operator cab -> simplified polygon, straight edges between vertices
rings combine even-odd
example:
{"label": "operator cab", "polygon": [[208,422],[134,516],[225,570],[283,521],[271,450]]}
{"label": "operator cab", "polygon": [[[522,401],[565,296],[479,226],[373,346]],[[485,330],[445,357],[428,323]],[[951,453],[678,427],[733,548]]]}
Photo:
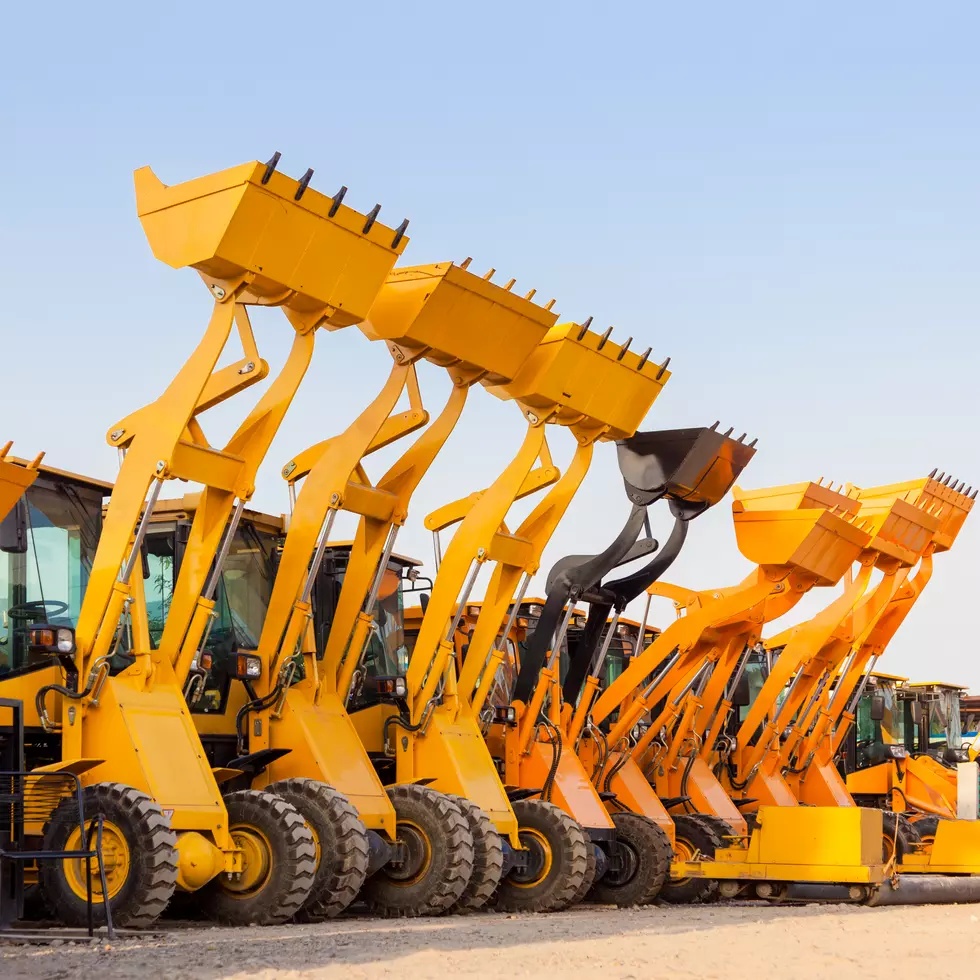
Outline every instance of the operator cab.
{"label": "operator cab", "polygon": [[[41,624],[75,629],[101,532],[103,504],[113,489],[110,483],[42,465],[34,482],[0,524],[0,678],[52,666],[51,654],[31,651],[28,640],[29,628]],[[7,456],[13,464],[27,466],[27,461]]]}

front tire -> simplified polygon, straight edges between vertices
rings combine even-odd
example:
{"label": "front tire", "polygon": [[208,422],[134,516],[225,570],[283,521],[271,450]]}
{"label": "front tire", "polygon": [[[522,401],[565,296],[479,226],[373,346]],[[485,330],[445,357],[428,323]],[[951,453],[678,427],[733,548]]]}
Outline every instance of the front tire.
{"label": "front tire", "polygon": [[[99,783],[84,788],[85,828],[86,836],[96,813],[103,815],[103,853],[109,902],[114,926],[125,928],[146,928],[153,924],[165,909],[175,890],[178,870],[177,839],[159,806],[146,794],[132,787],[116,783]],[[87,926],[86,862],[80,859],[40,862],[39,875],[41,897],[56,919],[69,927]],[[44,850],[84,850],[87,844],[79,829],[77,805],[73,797],[60,802],[44,830]],[[106,921],[104,900],[96,860],[91,859],[93,922],[103,926]]]}
{"label": "front tire", "polygon": [[487,813],[474,803],[462,797],[447,795],[461,810],[473,838],[474,846],[474,860],[472,874],[460,898],[449,908],[448,912],[465,913],[482,909],[493,896],[501,880],[503,868],[503,848],[501,839]]}
{"label": "front tire", "polygon": [[[705,822],[696,814],[683,814],[672,817],[675,827],[675,861],[690,862],[698,853],[703,859],[712,860],[716,850],[725,846],[725,841],[711,823]],[[664,884],[659,896],[671,904],[708,903],[718,897],[718,881],[711,879],[691,876],[684,878],[669,878]]]}
{"label": "front tire", "polygon": [[207,918],[229,925],[272,925],[285,923],[298,913],[310,894],[316,877],[316,851],[311,833],[300,813],[282,797],[266,791],[245,790],[229,794],[224,800],[228,812],[229,830],[236,844],[244,852],[242,872],[237,876],[219,875],[198,892],[202,909]]}
{"label": "front tire", "polygon": [[539,800],[521,800],[512,804],[520,826],[518,832],[522,842],[531,852],[531,863],[527,869],[515,870],[502,880],[498,890],[497,908],[507,911],[558,911],[571,905],[581,887],[587,871],[589,850],[593,845],[580,825],[554,804]]}
{"label": "front tire", "polygon": [[911,851],[920,838],[917,830],[903,815],[890,811],[885,811],[882,815],[883,828],[882,841],[882,853],[883,863],[887,864],[893,861],[896,866],[900,865],[905,855]]}
{"label": "front tire", "polygon": [[446,795],[416,784],[403,784],[390,787],[387,791],[396,812],[396,834],[407,850],[407,859],[401,866],[387,865],[369,879],[363,889],[363,897],[375,913],[388,917],[408,917],[442,914],[461,898],[473,872],[474,856],[474,841],[464,816],[458,805]]}
{"label": "front tire", "polygon": [[667,834],[652,820],[640,814],[625,812],[611,815],[617,830],[617,845],[622,849],[624,866],[614,872],[610,869],[593,887],[591,896],[596,902],[624,907],[649,904],[659,895],[669,874],[672,852]]}
{"label": "front tire", "polygon": [[293,806],[304,820],[312,835],[316,854],[317,868],[312,889],[295,918],[299,922],[316,922],[336,917],[354,901],[366,880],[369,858],[367,831],[354,808],[344,795],[322,782],[307,778],[291,778],[278,781],[266,787],[266,791],[278,795]]}

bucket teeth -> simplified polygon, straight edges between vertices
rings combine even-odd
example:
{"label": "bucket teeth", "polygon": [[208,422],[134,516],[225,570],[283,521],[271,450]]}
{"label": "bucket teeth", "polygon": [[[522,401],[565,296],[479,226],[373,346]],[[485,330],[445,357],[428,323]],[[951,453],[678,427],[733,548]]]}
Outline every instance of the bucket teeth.
{"label": "bucket teeth", "polygon": [[631,343],[632,343],[633,338],[631,335],[622,346],[619,354],[617,357],[617,361],[621,361],[629,349]]}
{"label": "bucket teeth", "polygon": [[938,468],[933,468],[933,469],[930,473],[928,478],[931,479],[935,478]]}
{"label": "bucket teeth", "polygon": [[401,223],[396,230],[392,243],[392,249],[397,248],[405,234],[409,225],[409,219],[405,218]]}
{"label": "bucket teeth", "polygon": [[551,298],[548,302],[544,307],[546,311],[550,311],[553,307],[556,302],[556,298]]}
{"label": "bucket teeth", "polygon": [[593,321],[593,317],[589,316],[583,323],[576,339],[579,341],[583,340]]}
{"label": "bucket teeth", "polygon": [[648,347],[647,349],[641,357],[639,364],[637,369],[641,371],[648,359],[652,351],[652,347]]}
{"label": "bucket teeth", "polygon": [[294,200],[299,201],[302,197],[308,187],[314,173],[313,168],[308,168],[304,175],[299,181],[298,187],[294,195]]}
{"label": "bucket teeth", "polygon": [[493,266],[481,277],[486,281],[491,281],[493,276],[497,271]]}
{"label": "bucket teeth", "polygon": [[516,283],[516,278],[511,278],[504,287],[505,291],[510,291]]}
{"label": "bucket teeth", "polygon": [[467,256],[459,266],[460,269],[464,270],[468,269],[472,261],[472,257]]}
{"label": "bucket teeth", "polygon": [[709,428],[712,431],[718,430],[717,429],[720,424],[720,420],[716,420]]}
{"label": "bucket teeth", "polygon": [[656,380],[659,380],[669,365],[672,358],[668,356],[659,367],[658,372],[656,376]]}
{"label": "bucket teeth", "polygon": [[367,213],[365,224],[362,230],[362,234],[367,234],[375,222],[381,209],[381,204],[377,204]]}
{"label": "bucket teeth", "polygon": [[597,349],[600,350],[602,349],[608,340],[611,335],[613,328],[611,325],[601,336]]}
{"label": "bucket teeth", "polygon": [[276,151],[266,164],[266,169],[261,180],[261,184],[266,185],[276,169],[281,157],[281,153]]}
{"label": "bucket teeth", "polygon": [[524,295],[524,299],[528,301],[532,300],[536,293],[536,289],[532,288]]}
{"label": "bucket teeth", "polygon": [[342,185],[336,194],[332,197],[332,205],[327,215],[331,218],[335,216],[348,190],[347,185]]}

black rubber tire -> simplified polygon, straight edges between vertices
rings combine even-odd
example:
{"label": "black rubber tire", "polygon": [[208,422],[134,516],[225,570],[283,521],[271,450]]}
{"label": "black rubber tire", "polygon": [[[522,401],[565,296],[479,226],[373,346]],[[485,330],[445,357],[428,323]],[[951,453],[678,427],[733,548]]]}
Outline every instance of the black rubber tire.
{"label": "black rubber tire", "polygon": [[897,848],[896,866],[900,864],[904,856],[910,852],[919,841],[919,834],[913,825],[901,814],[890,811],[884,811],[882,815],[883,825],[882,854],[885,864],[890,860],[893,849]]}
{"label": "black rubber tire", "polygon": [[474,859],[474,840],[460,807],[447,795],[416,784],[403,784],[389,787],[387,791],[396,812],[399,839],[407,832],[429,852],[424,872],[409,881],[401,878],[397,868],[383,868],[367,880],[361,895],[374,913],[385,917],[411,917],[442,914],[462,897],[473,871]]}
{"label": "black rubber tire", "polygon": [[[736,834],[731,824],[723,818],[709,814],[697,814],[696,819],[712,828],[721,840],[721,847],[731,847],[735,842]],[[747,821],[749,832],[753,829],[757,829],[761,825],[756,817],[754,821]]]}
{"label": "black rubber tire", "polygon": [[[724,847],[726,843],[710,823],[705,823],[695,814],[682,814],[673,816],[675,825],[676,857],[687,851],[691,855],[698,851],[705,859],[711,859],[718,848]],[[660,898],[672,904],[708,903],[715,900],[718,895],[718,882],[712,879],[691,877],[684,879],[667,878],[660,892]]]}
{"label": "black rubber tire", "polygon": [[632,873],[623,877],[607,872],[592,888],[591,898],[596,902],[626,907],[649,904],[658,897],[669,874],[672,851],[667,834],[651,819],[641,814],[624,812],[612,814],[612,818],[616,825],[618,845],[627,849],[631,857]]}
{"label": "black rubber tire", "polygon": [[581,884],[569,904],[573,906],[584,901],[595,883],[598,864],[598,855],[596,851],[597,846],[586,834],[587,844],[587,860],[586,871]]}
{"label": "black rubber tire", "polygon": [[227,925],[275,925],[287,922],[298,913],[312,890],[316,874],[316,852],[313,838],[303,818],[294,806],[278,795],[266,791],[244,790],[228,794],[224,799],[231,831],[253,829],[269,843],[271,868],[259,887],[249,894],[237,893],[224,873],[220,874],[198,892],[201,908],[207,918]]}
{"label": "black rubber tire", "polygon": [[[84,789],[84,806],[88,829],[92,817],[101,812],[104,819],[118,827],[128,845],[129,871],[121,887],[110,902],[114,926],[122,928],[147,928],[163,913],[175,889],[178,871],[177,838],[157,803],[144,793],[132,787],[116,783],[97,783]],[[79,898],[68,883],[65,872],[66,861],[42,861],[38,870],[42,899],[56,920],[68,926],[79,927],[87,925],[87,905],[84,897]],[[44,850],[64,850],[71,835],[78,827],[78,812],[73,798],[61,802],[44,829]],[[93,916],[96,924],[104,925],[106,920],[104,905],[95,893],[100,887],[98,875],[93,868]]]}
{"label": "black rubber tire", "polygon": [[448,798],[457,804],[461,811],[473,838],[474,848],[473,869],[469,880],[461,896],[447,911],[451,913],[466,913],[478,910],[486,906],[498,888],[503,873],[503,848],[502,841],[487,813],[474,803],[462,797],[447,794]]}
{"label": "black rubber tire", "polygon": [[551,868],[539,882],[522,885],[519,877],[513,872],[503,879],[497,892],[497,908],[507,911],[559,911],[572,904],[586,874],[588,863],[588,852],[592,845],[585,832],[568,814],[553,804],[540,800],[520,800],[513,803],[522,839],[530,831],[544,838],[551,853]]}
{"label": "black rubber tire", "polygon": [[344,795],[321,781],[307,778],[288,778],[268,785],[264,789],[279,796],[294,806],[306,823],[314,838],[318,862],[313,886],[308,897],[295,917],[295,921],[305,923],[321,921],[336,917],[354,901],[366,880],[369,860],[369,847],[367,831],[357,812]]}
{"label": "black rubber tire", "polygon": [[938,829],[944,818],[934,815],[926,815],[910,822],[920,842],[930,847],[934,843]]}

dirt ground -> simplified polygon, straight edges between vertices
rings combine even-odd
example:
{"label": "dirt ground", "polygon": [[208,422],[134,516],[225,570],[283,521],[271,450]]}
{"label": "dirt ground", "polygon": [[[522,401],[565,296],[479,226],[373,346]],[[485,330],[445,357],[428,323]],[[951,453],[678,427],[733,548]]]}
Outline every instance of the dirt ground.
{"label": "dirt ground", "polygon": [[630,910],[586,906],[556,915],[509,915],[490,913],[467,917],[390,921],[351,917],[317,925],[238,929],[168,926],[166,931],[105,943],[55,941],[21,946],[0,939],[0,978],[136,977],[189,978],[196,980],[285,977],[360,980],[401,977],[411,980],[537,976],[544,977],[655,980],[662,977],[749,980],[795,977],[875,980],[927,975],[932,980],[970,976],[975,971],[980,905],[911,907],[873,909],[836,905],[789,907],[718,905],[703,907],[652,907]]}

